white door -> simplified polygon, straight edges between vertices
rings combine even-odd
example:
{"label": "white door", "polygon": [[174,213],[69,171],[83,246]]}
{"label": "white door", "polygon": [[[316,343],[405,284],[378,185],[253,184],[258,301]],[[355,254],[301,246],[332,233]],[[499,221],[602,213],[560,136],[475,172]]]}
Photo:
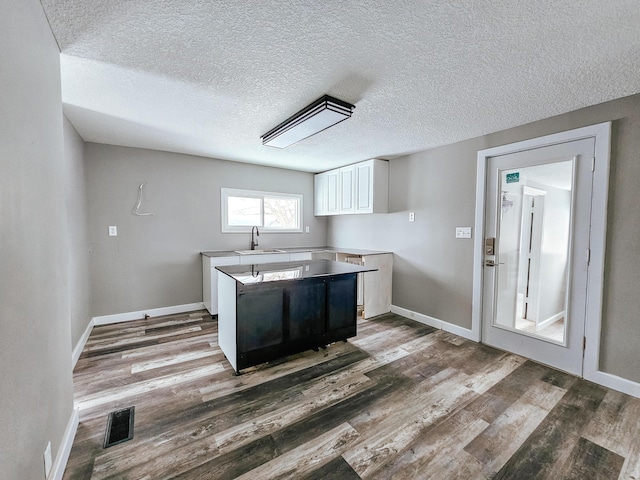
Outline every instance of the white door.
{"label": "white door", "polygon": [[482,338],[483,342],[577,375],[582,373],[587,295],[593,178],[594,138],[587,138],[488,158],[486,171],[485,234],[485,247],[483,281],[483,313]]}

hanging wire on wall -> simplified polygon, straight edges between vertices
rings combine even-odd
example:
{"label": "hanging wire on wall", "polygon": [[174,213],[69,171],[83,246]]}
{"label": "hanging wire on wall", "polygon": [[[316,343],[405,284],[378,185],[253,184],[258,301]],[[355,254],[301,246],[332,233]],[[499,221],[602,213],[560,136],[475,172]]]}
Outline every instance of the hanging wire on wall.
{"label": "hanging wire on wall", "polygon": [[141,205],[142,199],[143,188],[146,184],[146,182],[142,182],[138,188],[138,192],[137,201],[135,206],[132,211],[133,214],[139,216],[148,216],[155,215],[155,213],[140,213],[139,209]]}

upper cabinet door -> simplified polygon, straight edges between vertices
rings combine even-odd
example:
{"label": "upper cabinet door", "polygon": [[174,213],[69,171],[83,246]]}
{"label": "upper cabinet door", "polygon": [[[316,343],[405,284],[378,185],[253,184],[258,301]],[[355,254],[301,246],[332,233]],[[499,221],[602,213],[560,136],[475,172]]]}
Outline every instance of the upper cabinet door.
{"label": "upper cabinet door", "polygon": [[333,170],[326,173],[326,180],[327,200],[326,215],[334,215],[339,213],[339,195],[340,191],[339,186],[339,170]]}
{"label": "upper cabinet door", "polygon": [[356,180],[356,165],[351,165],[339,169],[340,175],[340,206],[339,213],[344,214],[355,213],[355,202]]}
{"label": "upper cabinet door", "polygon": [[356,196],[355,209],[356,213],[373,213],[373,161],[368,161],[356,165]]}
{"label": "upper cabinet door", "polygon": [[319,174],[314,176],[314,215],[319,216],[328,215],[327,206],[328,195],[327,180],[327,173]]}

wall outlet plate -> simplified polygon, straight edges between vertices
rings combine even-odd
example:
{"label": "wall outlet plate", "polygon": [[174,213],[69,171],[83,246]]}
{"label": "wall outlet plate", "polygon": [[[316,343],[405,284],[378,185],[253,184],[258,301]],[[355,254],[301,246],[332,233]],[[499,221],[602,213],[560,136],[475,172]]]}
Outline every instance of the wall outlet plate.
{"label": "wall outlet plate", "polygon": [[108,232],[109,236],[117,236],[117,226],[109,226],[108,228]]}
{"label": "wall outlet plate", "polygon": [[471,229],[471,227],[456,227],[456,232],[455,237],[458,238],[472,238]]}
{"label": "wall outlet plate", "polygon": [[415,220],[415,212],[409,212],[409,222],[414,222]]}

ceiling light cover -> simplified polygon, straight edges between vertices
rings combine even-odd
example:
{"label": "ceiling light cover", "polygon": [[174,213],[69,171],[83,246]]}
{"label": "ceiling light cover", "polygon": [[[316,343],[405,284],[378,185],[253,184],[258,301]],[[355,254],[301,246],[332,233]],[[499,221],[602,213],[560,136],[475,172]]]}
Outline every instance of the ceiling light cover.
{"label": "ceiling light cover", "polygon": [[325,94],[324,96],[315,101],[265,134],[261,137],[263,145],[266,145],[278,148],[285,148],[319,132],[324,130],[350,117],[355,106],[341,100],[335,98]]}

